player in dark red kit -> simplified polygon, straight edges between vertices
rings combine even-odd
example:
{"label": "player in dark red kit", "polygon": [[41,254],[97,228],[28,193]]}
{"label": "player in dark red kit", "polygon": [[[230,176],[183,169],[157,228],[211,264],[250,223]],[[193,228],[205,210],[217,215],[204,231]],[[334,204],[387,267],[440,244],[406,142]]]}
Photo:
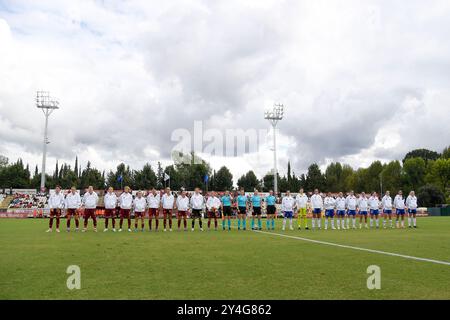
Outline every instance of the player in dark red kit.
{"label": "player in dark red kit", "polygon": [[152,189],[148,194],[146,198],[148,207],[149,209],[149,229],[151,232],[152,228],[152,221],[154,217],[155,219],[155,228],[156,232],[158,230],[159,222],[160,199],[160,195],[158,191],[154,188],[152,188]]}
{"label": "player in dark red kit", "polygon": [[64,196],[62,192],[61,193],[61,188],[60,186],[56,186],[55,193],[50,196],[48,203],[49,203],[50,211],[49,230],[48,228],[47,232],[52,232],[53,222],[55,216],[56,218],[56,232],[60,232],[59,228],[60,222],[61,211],[64,206],[65,201],[64,200]]}
{"label": "player in dark red kit", "polygon": [[170,188],[166,188],[166,191],[161,200],[161,204],[163,211],[163,215],[164,221],[163,219],[164,227],[164,231],[166,231],[167,218],[169,221],[169,227],[171,232],[172,230],[172,212],[175,206],[175,201],[174,197],[171,193],[171,192]]}
{"label": "player in dark red kit", "polygon": [[112,222],[113,232],[116,232],[115,225],[115,212],[117,204],[117,197],[112,187],[109,187],[107,192],[104,197],[105,213],[105,227],[104,232],[108,232],[108,224],[110,218]]}
{"label": "player in dark red kit", "polygon": [[184,231],[187,231],[187,214],[189,207],[189,199],[186,194],[186,190],[183,190],[179,196],[177,198],[176,203],[176,207],[178,211],[178,229],[179,231],[181,226],[181,222],[183,219],[184,227]]}
{"label": "player in dark red kit", "polygon": [[98,195],[93,191],[93,187],[89,186],[88,190],[83,196],[82,200],[84,211],[84,227],[82,232],[86,232],[89,218],[92,218],[94,227],[94,231],[97,232],[97,223],[95,211],[97,207],[98,201]]}
{"label": "player in dark red kit", "polygon": [[80,209],[81,205],[81,198],[75,187],[72,187],[70,192],[67,195],[65,199],[66,214],[67,226],[67,232],[70,232],[70,227],[72,215],[74,217],[75,221],[76,229],[74,230],[78,231],[79,229],[79,219],[78,210]]}
{"label": "player in dark red kit", "polygon": [[123,221],[126,217],[128,224],[128,231],[131,232],[131,220],[130,213],[133,203],[133,198],[131,193],[131,189],[127,186],[126,186],[123,193],[121,194],[119,198],[120,212],[120,227],[119,232],[122,232]]}
{"label": "player in dark red kit", "polygon": [[141,221],[141,231],[144,232],[145,226],[145,221],[144,223],[146,207],[147,206],[146,199],[142,196],[142,192],[138,191],[136,195],[136,197],[133,202],[133,207],[135,219],[135,232],[139,231],[138,230],[138,226],[139,218]]}

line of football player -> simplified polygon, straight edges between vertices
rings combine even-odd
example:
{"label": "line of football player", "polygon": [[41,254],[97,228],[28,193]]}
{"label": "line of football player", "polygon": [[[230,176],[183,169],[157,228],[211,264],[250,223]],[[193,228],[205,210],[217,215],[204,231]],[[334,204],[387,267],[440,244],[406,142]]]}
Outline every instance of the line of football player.
{"label": "line of football player", "polygon": [[[278,200],[272,190],[265,198],[256,190],[248,197],[243,189],[233,198],[228,190],[219,198],[217,192],[211,191],[205,198],[198,187],[190,196],[183,189],[176,197],[167,187],[162,195],[154,188],[145,194],[139,190],[134,198],[129,187],[125,187],[124,192],[118,197],[111,186],[104,196],[104,204],[105,232],[109,231],[110,220],[114,232],[123,230],[124,221],[127,220],[127,230],[131,232],[131,218],[134,213],[134,231],[145,231],[145,217],[148,217],[148,227],[151,232],[154,219],[156,232],[159,227],[159,217],[162,212],[164,231],[172,231],[172,214],[176,211],[178,228],[187,231],[187,216],[191,218],[191,230],[194,231],[196,219],[202,232],[203,230],[202,216],[206,216],[208,229],[218,229],[218,219],[222,217],[222,230],[231,230],[232,226],[231,218],[234,212],[236,217],[238,230],[247,230],[247,214],[251,212],[251,230],[262,230],[262,204],[266,210],[266,230],[275,230],[275,218]],[[357,229],[357,218],[359,218],[359,228],[380,228],[380,215],[383,219],[383,228],[394,227],[393,218],[396,220],[395,227],[405,229],[405,216],[408,215],[408,227],[417,229],[417,198],[412,190],[405,200],[400,190],[393,200],[388,190],[381,200],[375,191],[369,197],[363,192],[357,197],[352,190],[346,196],[341,192],[334,198],[329,191],[324,198],[317,189],[309,198],[302,189],[294,198],[288,190],[281,200],[281,212],[283,216],[282,231],[286,229],[287,220],[289,223],[289,229],[293,231],[293,218],[297,212],[298,229],[309,230],[308,213],[312,216],[310,225],[313,230],[322,228],[322,217],[324,221],[324,229]],[[49,199],[50,216],[48,232],[52,232],[54,222],[56,218],[56,231],[60,232],[59,228],[61,215],[65,211],[67,232],[70,232],[72,216],[75,221],[75,231],[79,231],[79,211],[83,212],[83,232],[87,231],[88,221],[92,219],[95,232],[97,229],[97,218],[96,213],[99,197],[90,186],[81,198],[75,187],[65,196],[58,185]],[[116,230],[116,208],[119,208],[119,228]]]}

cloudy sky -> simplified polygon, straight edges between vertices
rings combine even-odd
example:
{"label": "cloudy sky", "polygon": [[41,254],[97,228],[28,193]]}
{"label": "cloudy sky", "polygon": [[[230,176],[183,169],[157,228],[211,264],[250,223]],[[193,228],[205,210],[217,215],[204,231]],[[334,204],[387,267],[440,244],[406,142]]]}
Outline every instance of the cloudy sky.
{"label": "cloudy sky", "polygon": [[[376,158],[385,161],[402,158],[408,150],[424,147],[440,151],[450,143],[450,1],[383,0],[235,1],[154,1],[140,0],[118,1],[0,0],[0,153],[14,160],[21,156],[32,168],[40,163],[44,117],[34,104],[35,92],[42,89],[50,91],[60,102],[60,109],[50,117],[48,171],[53,170],[56,160],[72,162],[77,154],[83,166],[88,159],[99,169],[111,169],[122,161],[137,169],[147,162],[155,165],[159,159],[165,164],[171,163],[171,152],[176,143],[170,140],[174,131],[183,128],[193,132],[194,121],[200,120],[205,130],[248,129],[270,129],[262,114],[276,102],[286,105],[285,118],[280,124],[278,132],[280,172],[285,173],[287,161],[291,160],[295,173],[303,173],[311,162],[317,162],[323,167],[332,161],[342,161],[355,167],[367,165]],[[217,169],[225,163],[237,177],[252,168],[261,176],[272,168],[271,133],[266,132],[257,151],[233,157],[202,155]]]}

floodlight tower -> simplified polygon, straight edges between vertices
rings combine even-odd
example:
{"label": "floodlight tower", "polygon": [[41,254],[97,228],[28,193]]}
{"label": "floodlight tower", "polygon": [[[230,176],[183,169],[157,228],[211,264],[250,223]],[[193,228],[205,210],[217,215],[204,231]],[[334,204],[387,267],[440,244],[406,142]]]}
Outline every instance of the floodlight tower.
{"label": "floodlight tower", "polygon": [[273,129],[274,155],[274,167],[273,171],[274,177],[274,192],[276,196],[278,192],[278,188],[277,173],[278,175],[277,166],[277,158],[276,135],[276,127],[279,121],[283,119],[284,113],[284,105],[280,104],[275,104],[273,108],[273,110],[267,111],[265,113],[265,119],[270,121],[272,125]]}
{"label": "floodlight tower", "polygon": [[45,118],[45,124],[43,146],[42,168],[41,173],[41,186],[40,184],[41,191],[45,191],[46,173],[45,175],[46,169],[46,162],[47,144],[49,144],[48,135],[48,119],[51,114],[54,110],[58,109],[59,102],[50,98],[49,92],[43,91],[38,91],[36,97],[36,106],[43,111]]}

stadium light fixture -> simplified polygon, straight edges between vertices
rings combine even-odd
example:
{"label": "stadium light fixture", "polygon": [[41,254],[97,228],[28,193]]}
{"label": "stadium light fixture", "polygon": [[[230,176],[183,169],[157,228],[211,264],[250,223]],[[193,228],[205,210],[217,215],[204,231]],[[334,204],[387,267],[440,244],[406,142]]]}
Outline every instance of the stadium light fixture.
{"label": "stadium light fixture", "polygon": [[36,107],[42,110],[44,114],[45,118],[44,138],[43,143],[43,153],[42,162],[41,179],[41,183],[40,187],[42,192],[45,190],[46,174],[45,175],[46,169],[46,161],[47,145],[50,143],[48,137],[48,119],[51,114],[54,110],[59,109],[59,101],[54,100],[50,97],[50,93],[46,91],[38,91],[36,97]]}
{"label": "stadium light fixture", "polygon": [[274,145],[273,149],[274,153],[274,167],[273,171],[274,177],[274,190],[275,196],[278,192],[277,169],[277,159],[276,136],[276,127],[279,121],[283,119],[284,115],[284,105],[282,104],[275,104],[272,110],[266,111],[265,112],[265,119],[270,121],[272,125],[273,129],[273,137]]}

